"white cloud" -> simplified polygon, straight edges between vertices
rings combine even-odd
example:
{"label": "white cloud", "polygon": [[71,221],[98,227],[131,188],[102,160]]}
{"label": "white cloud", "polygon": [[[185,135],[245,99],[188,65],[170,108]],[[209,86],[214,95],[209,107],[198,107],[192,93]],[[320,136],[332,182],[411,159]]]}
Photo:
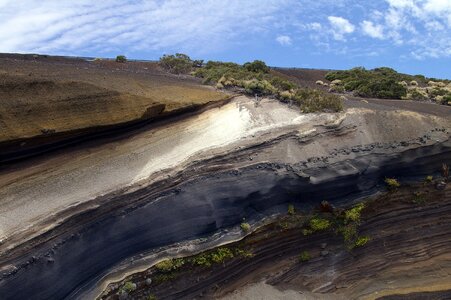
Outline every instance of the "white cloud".
{"label": "white cloud", "polygon": [[322,25],[320,23],[316,22],[311,22],[313,23],[308,23],[306,26],[307,29],[315,31],[320,31],[322,29]]}
{"label": "white cloud", "polygon": [[387,29],[386,36],[391,39],[398,45],[407,45],[411,49],[410,53],[413,58],[418,59],[422,59],[426,57],[438,58],[451,56],[451,38],[450,34],[451,26],[451,0],[386,0],[389,6],[385,14],[385,28]]}
{"label": "white cloud", "polygon": [[280,45],[284,46],[288,46],[292,44],[292,40],[289,36],[285,35],[281,35],[277,37],[276,40]]}
{"label": "white cloud", "polygon": [[117,0],[101,1],[60,1],[56,0],[38,1],[29,0],[13,1],[0,0],[0,52],[40,52],[64,54],[86,54],[105,51],[127,51],[171,49],[199,52],[222,48],[232,43],[241,42],[241,37],[269,32],[278,12],[286,10],[292,0],[278,0],[248,1],[231,0],[226,2],[219,0],[202,1],[196,0],[165,0],[143,0],[126,2]]}
{"label": "white cloud", "polygon": [[382,25],[378,24],[377,25],[370,21],[366,21],[366,20],[361,23],[361,27],[364,34],[369,36],[373,38],[384,39],[383,30],[383,29]]}
{"label": "white cloud", "polygon": [[355,31],[355,26],[352,24],[346,19],[341,17],[333,16],[329,16],[328,19],[332,28],[332,33],[335,40],[345,40],[344,36],[351,33]]}

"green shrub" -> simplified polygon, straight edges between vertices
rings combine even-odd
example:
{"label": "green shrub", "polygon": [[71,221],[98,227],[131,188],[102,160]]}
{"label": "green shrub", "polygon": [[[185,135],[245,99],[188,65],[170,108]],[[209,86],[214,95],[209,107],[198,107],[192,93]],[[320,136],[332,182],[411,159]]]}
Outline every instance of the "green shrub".
{"label": "green shrub", "polygon": [[175,55],[164,55],[160,58],[159,63],[161,67],[171,73],[176,74],[186,74],[190,72],[194,66],[199,65],[200,61],[192,61],[188,55],[180,53],[176,53]]}
{"label": "green shrub", "polygon": [[408,99],[415,100],[423,101],[428,99],[428,97],[424,95],[424,94],[420,92],[416,89],[411,89],[413,90],[410,90],[407,96]]}
{"label": "green shrub", "polygon": [[365,245],[370,241],[370,237],[368,236],[359,236],[354,243],[354,247],[361,247]]}
{"label": "green shrub", "polygon": [[320,231],[328,229],[331,225],[331,223],[329,220],[320,218],[312,218],[309,223],[310,227],[313,231]]}
{"label": "green shrub", "polygon": [[443,100],[439,103],[445,105],[451,105],[451,93],[448,94],[444,96],[443,95]]}
{"label": "green shrub", "polygon": [[277,90],[266,80],[265,80],[251,79],[253,80],[245,81],[244,85],[245,91],[249,94],[254,95],[252,94],[266,95],[270,95],[275,94]]}
{"label": "green shrub", "polygon": [[352,223],[345,225],[338,228],[338,230],[342,235],[345,242],[346,243],[348,244],[352,242],[357,236],[357,225],[353,223]]}
{"label": "green shrub", "polygon": [[271,85],[278,89],[279,90],[284,91],[288,91],[293,90],[298,87],[296,85],[296,84],[292,82],[281,78],[281,77],[274,76],[269,80],[271,84]]}
{"label": "green shrub", "polygon": [[233,252],[228,248],[218,248],[216,251],[211,254],[211,260],[215,263],[222,263],[226,260],[230,258],[233,258],[234,256]]}
{"label": "green shrub", "polygon": [[311,229],[304,229],[306,228],[302,229],[302,234],[305,236],[311,235],[313,232]]}
{"label": "green shrub", "polygon": [[389,189],[393,189],[392,190],[397,188],[400,187],[400,184],[397,179],[393,178],[385,178],[385,182]]}
{"label": "green shrub", "polygon": [[345,221],[344,219],[345,224],[352,222],[360,223],[360,221],[361,213],[365,206],[364,203],[360,203],[350,209],[345,211]]}
{"label": "green shrub", "polygon": [[126,56],[122,55],[118,55],[116,58],[116,62],[123,63],[125,63],[127,61]]}
{"label": "green shrub", "polygon": [[431,183],[433,180],[433,176],[429,175],[430,176],[426,176],[425,181],[427,183]]}
{"label": "green shrub", "polygon": [[306,88],[297,90],[294,96],[294,100],[298,102],[300,106],[301,112],[307,113],[320,112],[338,112],[343,110],[343,105],[342,101],[339,96],[331,94],[326,93],[322,91],[313,89],[304,89]]}
{"label": "green shrub", "polygon": [[414,197],[412,201],[415,204],[421,205],[425,204],[426,200],[423,193],[422,193],[418,191],[417,191],[413,193]]}
{"label": "green shrub", "polygon": [[250,231],[251,229],[251,227],[249,223],[244,222],[242,223],[241,223],[240,227],[242,231],[246,233]]}
{"label": "green shrub", "polygon": [[307,251],[302,251],[299,256],[299,261],[301,262],[305,262],[310,260],[311,258],[310,253]]}
{"label": "green shrub", "polygon": [[192,258],[191,261],[194,265],[202,266],[206,267],[210,267],[212,263],[210,259],[208,255],[209,254],[203,253]]}
{"label": "green shrub", "polygon": [[289,204],[288,207],[288,214],[290,215],[294,215],[295,213],[295,209],[293,204]]}
{"label": "green shrub", "polygon": [[352,91],[357,95],[363,97],[389,98],[396,99],[400,99],[406,96],[407,92],[407,87],[401,82],[408,81],[415,77],[409,75],[401,74],[390,68],[378,68],[370,70],[360,67],[349,70],[330,72],[326,74],[326,79],[330,81],[340,80],[346,91]]}
{"label": "green shrub", "polygon": [[147,298],[147,300],[157,300],[157,297],[154,295],[149,295]]}
{"label": "green shrub", "polygon": [[124,292],[130,293],[134,291],[135,289],[136,291],[136,284],[132,283],[134,282],[128,281],[127,282],[126,281],[122,287],[121,286],[121,291],[126,291]]}
{"label": "green shrub", "polygon": [[254,255],[251,251],[247,250],[239,249],[241,248],[236,248],[234,251],[235,255],[238,256],[245,258],[249,258],[254,256]]}
{"label": "green shrub", "polygon": [[248,62],[243,65],[244,68],[249,71],[252,72],[259,73],[257,72],[267,73],[271,70],[270,69],[263,61],[259,60],[255,60],[252,62]]}
{"label": "green shrub", "polygon": [[162,272],[170,272],[179,268],[184,265],[185,262],[183,258],[177,258],[173,259],[170,259],[162,261],[156,264],[155,267],[158,270]]}

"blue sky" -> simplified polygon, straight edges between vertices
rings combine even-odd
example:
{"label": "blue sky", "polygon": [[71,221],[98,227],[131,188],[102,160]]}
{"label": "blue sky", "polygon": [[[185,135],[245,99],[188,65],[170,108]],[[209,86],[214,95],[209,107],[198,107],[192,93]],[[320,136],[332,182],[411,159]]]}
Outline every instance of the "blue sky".
{"label": "blue sky", "polygon": [[184,52],[195,58],[243,62],[260,58],[273,66],[342,69],[357,66],[373,67],[388,66],[409,74],[424,74],[431,77],[451,78],[451,0],[386,0],[360,1],[338,0],[331,1],[319,0],[205,0],[89,1],[85,0],[63,1],[0,0],[0,52],[12,52],[101,57],[113,57],[120,53],[134,59],[157,59],[164,53]]}

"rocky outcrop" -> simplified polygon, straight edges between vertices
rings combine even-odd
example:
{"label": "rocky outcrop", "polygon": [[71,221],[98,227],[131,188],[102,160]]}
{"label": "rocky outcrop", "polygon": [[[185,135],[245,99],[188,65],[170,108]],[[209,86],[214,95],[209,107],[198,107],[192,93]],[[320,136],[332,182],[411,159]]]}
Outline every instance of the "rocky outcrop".
{"label": "rocky outcrop", "polygon": [[[159,278],[155,274],[155,270],[149,270],[128,277],[121,282],[131,281],[140,288],[132,295],[139,298],[151,294],[161,299],[171,299],[220,298],[230,292],[238,290],[240,294],[252,297],[245,292],[252,289],[253,284],[263,281],[274,286],[290,295],[290,299],[303,299],[305,293],[312,295],[310,299],[374,299],[382,296],[382,299],[410,299],[415,296],[419,299],[425,299],[429,295],[448,295],[449,292],[423,293],[418,292],[449,287],[451,267],[449,253],[451,245],[447,237],[450,233],[451,215],[451,191],[449,187],[444,191],[437,191],[432,183],[415,185],[368,200],[362,217],[359,233],[370,237],[370,241],[362,247],[350,249],[344,246],[343,238],[333,230],[306,236],[302,232],[300,228],[290,229],[283,229],[278,222],[271,223],[237,243],[227,245],[231,249],[237,245],[250,250],[254,256],[245,258],[236,257],[224,263],[207,268],[203,267],[192,267],[182,268],[173,279],[146,285],[145,281],[149,278]],[[102,299],[114,299],[121,283],[115,285]],[[304,251],[308,252],[310,257],[309,261],[299,261],[299,254]],[[422,196],[422,202],[414,201],[419,192]],[[408,291],[404,296],[387,296]],[[288,293],[295,290],[300,293]]]}
{"label": "rocky outcrop", "polygon": [[[8,250],[11,240],[5,240],[1,265],[3,269],[0,287],[5,299],[19,299],[31,294],[37,299],[52,298],[81,297],[83,291],[89,290],[119,262],[149,250],[156,249],[178,242],[202,237],[239,224],[243,218],[252,222],[285,210],[288,203],[294,203],[301,209],[310,208],[325,199],[338,206],[347,204],[355,199],[377,191],[385,175],[405,178],[429,175],[438,170],[443,162],[451,161],[451,142],[446,128],[432,128],[427,134],[395,142],[383,141],[371,142],[379,133],[372,132],[371,136],[363,134],[368,143],[358,144],[361,138],[352,123],[354,114],[343,121],[338,119],[327,125],[318,126],[314,132],[302,135],[296,134],[291,126],[283,133],[272,130],[272,135],[261,133],[265,138],[257,143],[253,139],[232,151],[203,160],[195,160],[173,176],[157,181],[141,181],[138,187],[128,192],[117,191],[100,197],[88,205],[89,210],[74,215],[43,235]],[[287,155],[282,149],[292,149],[296,154]],[[342,139],[341,143],[329,144],[332,139]],[[365,119],[374,118],[371,112]],[[22,289],[13,288],[22,283]],[[310,152],[313,146],[317,153]],[[264,162],[273,157],[272,162]]]}

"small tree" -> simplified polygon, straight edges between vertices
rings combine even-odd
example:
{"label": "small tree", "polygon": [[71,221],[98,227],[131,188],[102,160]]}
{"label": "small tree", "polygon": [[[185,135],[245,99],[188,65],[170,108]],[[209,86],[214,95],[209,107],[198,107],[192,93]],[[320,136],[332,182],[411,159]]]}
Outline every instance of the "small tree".
{"label": "small tree", "polygon": [[244,68],[249,71],[258,73],[259,72],[265,73],[269,73],[270,69],[263,61],[259,60],[255,60],[252,62],[248,62],[243,65]]}
{"label": "small tree", "polygon": [[116,58],[116,62],[123,63],[125,63],[127,60],[126,56],[122,55],[118,55]]}
{"label": "small tree", "polygon": [[198,65],[202,66],[203,61],[197,61],[193,62],[189,56],[185,54],[179,53],[174,54],[176,55],[164,55],[161,57],[159,62],[160,66],[171,73],[178,74],[186,74],[190,72],[194,66],[198,66]]}

